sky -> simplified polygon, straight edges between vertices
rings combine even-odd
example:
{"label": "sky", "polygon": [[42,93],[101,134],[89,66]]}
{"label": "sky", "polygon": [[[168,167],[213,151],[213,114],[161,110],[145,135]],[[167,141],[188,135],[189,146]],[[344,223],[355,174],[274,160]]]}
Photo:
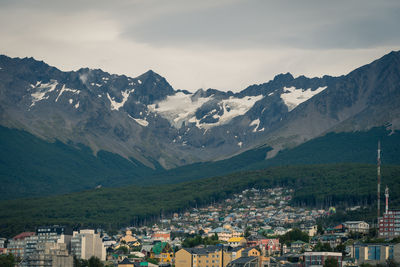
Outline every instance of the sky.
{"label": "sky", "polygon": [[294,76],[305,75],[311,77],[327,75],[337,76],[345,74],[394,50],[400,50],[400,0],[338,0],[334,1],[322,0],[169,0],[93,0],[87,1],[67,0],[63,1],[51,0],[0,0],[0,53],[13,57],[33,57],[65,71],[76,70],[82,67],[100,68],[108,72],[136,77],[150,69],[160,74],[176,89],[196,90],[200,88],[239,91],[250,85],[270,81],[276,74],[291,72]]}

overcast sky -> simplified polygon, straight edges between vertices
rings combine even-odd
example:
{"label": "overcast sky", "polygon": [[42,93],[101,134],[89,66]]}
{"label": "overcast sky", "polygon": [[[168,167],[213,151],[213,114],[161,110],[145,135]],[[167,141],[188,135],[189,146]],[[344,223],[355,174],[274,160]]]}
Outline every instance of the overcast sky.
{"label": "overcast sky", "polygon": [[294,0],[290,1],[282,0],[271,1],[263,0],[195,0],[120,0],[66,1],[46,0],[0,0],[0,54],[16,57],[33,57],[64,70],[76,70],[82,67],[99,68],[109,72],[135,77],[150,69],[165,77],[175,89],[185,89],[193,91],[199,88],[211,88],[238,91],[252,84],[265,82],[273,78],[276,74],[290,72],[295,76],[342,75],[393,50],[400,50],[400,1],[368,0]]}

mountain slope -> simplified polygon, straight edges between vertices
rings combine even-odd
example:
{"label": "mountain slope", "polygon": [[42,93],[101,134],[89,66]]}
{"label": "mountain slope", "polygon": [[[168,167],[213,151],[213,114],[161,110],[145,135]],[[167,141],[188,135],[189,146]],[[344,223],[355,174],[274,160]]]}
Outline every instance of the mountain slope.
{"label": "mountain slope", "polygon": [[[46,186],[34,194],[47,194],[85,189],[100,184],[107,186],[130,184],[169,183],[229,173],[248,168],[262,168],[273,165],[301,163],[356,161],[359,154],[329,147],[323,154],[319,147],[332,142],[343,148],[334,134],[347,133],[356,136],[369,135],[373,127],[384,127],[393,133],[394,139],[400,126],[400,52],[393,52],[344,76],[336,77],[309,78],[302,76],[295,78],[289,73],[277,75],[274,79],[266,83],[251,86],[238,93],[222,92],[215,89],[199,90],[193,93],[182,90],[174,90],[164,78],[151,70],[135,78],[107,73],[100,70],[85,69],[69,72],[63,72],[42,62],[29,58],[20,59],[0,56],[0,122],[1,130],[6,137],[1,142],[0,150],[16,152],[8,159],[4,152],[0,161],[3,165],[0,175],[7,185],[4,192],[13,187],[20,196],[30,191],[19,187],[25,178],[30,179],[28,185],[42,185],[46,182],[53,187]],[[68,184],[67,173],[70,169],[76,173],[71,176],[82,180],[79,186],[70,184],[60,191],[54,190],[57,185]],[[368,145],[358,142],[361,151],[371,153],[371,149],[377,142],[376,138],[367,137]],[[43,151],[53,151],[55,160],[60,156],[61,162],[47,161],[52,157],[50,152],[38,155],[41,146],[47,147]],[[6,130],[11,128],[25,131],[33,135],[19,134],[12,135]],[[91,162],[97,162],[92,166],[85,166],[83,161],[76,163],[79,157],[87,158]],[[27,155],[34,155],[38,161],[45,160],[40,164],[30,164]],[[23,157],[27,164],[18,164],[18,157]],[[379,135],[384,139],[387,134],[384,129]],[[23,151],[17,142],[25,143]],[[303,160],[313,154],[314,160]],[[271,161],[264,161],[265,153]],[[34,138],[39,138],[46,143],[39,142]],[[119,170],[118,163],[124,166]]]}
{"label": "mountain slope", "polygon": [[[0,56],[0,125],[8,127],[22,129],[47,140],[59,140],[65,143],[70,142],[87,145],[95,152],[103,150],[119,154],[124,157],[135,159],[150,167],[154,167],[152,162],[156,161],[166,168],[231,156],[252,146],[257,136],[262,137],[267,130],[298,105],[326,88],[336,78],[328,77],[310,79],[303,76],[295,79],[289,74],[279,75],[273,80],[265,84],[251,86],[239,93],[223,92],[214,89],[202,90],[192,93],[180,90],[175,91],[162,76],[150,71],[136,78],[106,73],[100,70],[82,69],[75,72],[63,72],[42,62],[29,58],[19,59]],[[307,88],[305,90],[299,89],[294,86]]]}
{"label": "mountain slope", "polygon": [[89,147],[82,146],[72,146],[58,141],[50,143],[40,139],[26,132],[0,127],[0,199],[40,196],[51,194],[59,194],[90,189],[100,185],[105,186],[118,186],[135,183],[148,175],[153,174],[154,170],[132,159],[128,160],[116,154],[100,150],[95,157]]}
{"label": "mountain slope", "polygon": [[[293,146],[304,142],[325,133],[333,131],[346,131],[367,130],[373,127],[386,125],[392,130],[400,128],[400,52],[392,52],[379,59],[372,63],[355,70],[347,75],[340,78],[332,85],[322,92],[301,105],[292,112],[287,115],[286,119],[279,124],[270,132],[266,138],[268,144],[274,147],[277,152],[286,146]],[[271,156],[276,155],[271,152]]]}

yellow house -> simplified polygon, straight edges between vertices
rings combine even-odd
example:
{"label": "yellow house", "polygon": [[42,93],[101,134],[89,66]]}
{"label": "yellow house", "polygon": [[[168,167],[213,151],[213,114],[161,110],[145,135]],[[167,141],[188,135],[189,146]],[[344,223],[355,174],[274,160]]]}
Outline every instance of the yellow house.
{"label": "yellow house", "polygon": [[247,240],[243,237],[233,237],[231,238],[227,241],[230,246],[232,247],[245,246],[247,242]]}
{"label": "yellow house", "polygon": [[138,240],[132,235],[132,231],[128,229],[127,228],[125,236],[120,239],[120,243],[121,241],[125,241],[126,243],[135,242]]}
{"label": "yellow house", "polygon": [[175,267],[226,267],[231,260],[232,260],[232,256],[231,252],[228,252],[221,247],[217,246],[212,246],[204,248],[183,248],[175,253]]}
{"label": "yellow house", "polygon": [[150,254],[150,257],[153,258],[157,259],[160,263],[173,263],[174,259],[174,252],[170,245],[166,242],[157,242],[153,247]]}
{"label": "yellow house", "polygon": [[269,258],[265,257],[262,256],[260,251],[256,248],[255,247],[245,248],[239,248],[238,246],[236,253],[234,248],[232,255],[233,253],[236,256],[232,257],[232,261],[230,262],[229,267],[244,266],[265,266],[261,264],[267,263],[269,262]]}

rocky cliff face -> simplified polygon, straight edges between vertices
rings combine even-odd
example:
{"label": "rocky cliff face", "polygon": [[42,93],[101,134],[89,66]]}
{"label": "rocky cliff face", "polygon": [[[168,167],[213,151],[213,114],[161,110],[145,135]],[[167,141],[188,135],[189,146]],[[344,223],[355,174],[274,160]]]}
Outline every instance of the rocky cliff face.
{"label": "rocky cliff face", "polygon": [[150,70],[135,78],[106,73],[100,70],[82,69],[75,72],[63,72],[42,62],[29,58],[20,59],[0,56],[0,124],[7,127],[22,129],[48,140],[57,139],[70,144],[85,144],[95,151],[104,150],[134,158],[149,166],[160,164],[166,169],[198,161],[207,161],[228,157],[254,147],[264,145],[272,146],[275,152],[285,147],[291,147],[330,131],[348,131],[369,129],[374,126],[389,125],[394,129],[400,128],[399,112],[400,102],[400,52],[393,52],[342,77],[309,78],[302,76],[295,78],[290,73],[277,75],[273,80],[263,84],[250,86],[239,93],[223,92],[214,89],[202,90],[192,93],[182,90],[174,90],[164,78]]}

